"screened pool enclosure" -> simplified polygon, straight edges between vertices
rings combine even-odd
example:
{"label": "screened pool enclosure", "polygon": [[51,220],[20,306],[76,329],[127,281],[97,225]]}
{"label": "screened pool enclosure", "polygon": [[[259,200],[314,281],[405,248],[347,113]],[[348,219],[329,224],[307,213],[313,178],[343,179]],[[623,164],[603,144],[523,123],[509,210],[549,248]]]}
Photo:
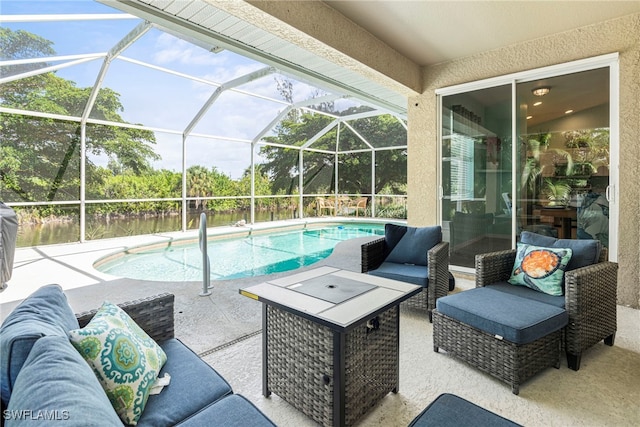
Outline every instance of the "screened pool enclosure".
{"label": "screened pool enclosure", "polygon": [[[16,211],[21,223],[19,246],[80,241],[137,234],[198,229],[200,212],[207,213],[209,226],[230,225],[242,220],[248,223],[323,215],[406,218],[406,111],[342,87],[337,79],[308,78],[297,68],[241,48],[224,37],[214,46],[160,19],[130,10],[117,10],[118,2],[69,1],[2,1],[0,104],[2,139],[0,147],[0,199]],[[217,34],[210,32],[207,40],[214,40]]]}

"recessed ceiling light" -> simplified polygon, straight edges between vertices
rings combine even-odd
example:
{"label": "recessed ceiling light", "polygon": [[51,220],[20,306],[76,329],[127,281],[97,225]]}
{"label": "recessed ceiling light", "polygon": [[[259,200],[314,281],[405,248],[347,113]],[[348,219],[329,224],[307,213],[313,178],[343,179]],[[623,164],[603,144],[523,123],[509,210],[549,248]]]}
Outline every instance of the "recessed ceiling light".
{"label": "recessed ceiling light", "polygon": [[550,91],[550,87],[546,86],[542,87],[539,87],[532,90],[533,95],[538,96],[543,96],[549,93]]}
{"label": "recessed ceiling light", "polygon": [[565,110],[565,114],[569,114],[573,112],[573,111],[574,110],[570,109],[566,111]]}
{"label": "recessed ceiling light", "polygon": [[542,102],[540,101],[536,102],[532,105],[534,106],[538,106],[542,104]]}
{"label": "recessed ceiling light", "polygon": [[531,116],[527,116],[526,119],[528,120],[534,117],[530,115]]}

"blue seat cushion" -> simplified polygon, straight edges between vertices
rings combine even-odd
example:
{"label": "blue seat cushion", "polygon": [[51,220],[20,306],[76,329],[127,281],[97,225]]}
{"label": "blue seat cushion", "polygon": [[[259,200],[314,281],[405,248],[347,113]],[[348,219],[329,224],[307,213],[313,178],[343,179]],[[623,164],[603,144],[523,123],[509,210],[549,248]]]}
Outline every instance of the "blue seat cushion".
{"label": "blue seat cushion", "polygon": [[568,248],[572,250],[572,255],[567,265],[566,271],[570,271],[579,268],[597,263],[599,259],[602,246],[600,240],[586,239],[559,239],[530,232],[522,231],[520,238],[520,242],[527,244],[551,248]]}
{"label": "blue seat cushion", "polygon": [[8,403],[14,383],[35,342],[41,337],[53,335],[67,338],[67,331],[79,328],[78,322],[60,286],[54,284],[41,287],[30,295],[13,310],[4,321],[0,330],[0,377],[1,397],[4,404]]}
{"label": "blue seat cushion", "polygon": [[[29,410],[31,415],[15,419],[15,424],[36,426],[53,425],[85,427],[90,425],[111,426],[122,426],[122,422],[112,406],[105,392],[90,367],[66,337],[52,335],[38,339],[34,344],[17,377],[7,409],[8,414]],[[13,425],[13,421],[7,421],[7,425]]]}
{"label": "blue seat cushion", "polygon": [[[433,226],[431,227],[405,227],[406,231],[402,235],[400,239],[385,259],[384,261],[402,264],[410,264],[427,266],[427,251],[433,247],[442,240],[441,226]],[[392,239],[386,241],[390,243]],[[387,232],[387,228],[385,228],[385,233]]]}
{"label": "blue seat cushion", "polygon": [[493,335],[499,336],[508,341],[520,345],[529,343],[563,328],[568,323],[568,314],[564,309],[548,304],[493,289],[489,287],[476,288],[440,298],[436,301],[436,307],[439,312],[466,324]]}
{"label": "blue seat cushion", "polygon": [[491,289],[534,300],[564,309],[565,307],[565,296],[555,296],[540,292],[524,286],[515,286],[505,281],[503,282],[497,282],[490,285]]}
{"label": "blue seat cushion", "polygon": [[428,268],[423,265],[413,265],[393,263],[384,261],[377,269],[368,271],[368,274],[418,285],[424,287],[428,287]]}
{"label": "blue seat cushion", "polygon": [[473,426],[494,427],[516,427],[520,425],[513,422],[455,395],[446,393],[440,395],[415,418],[409,425],[409,427],[425,427],[429,426],[448,427]]}
{"label": "blue seat cushion", "polygon": [[166,372],[171,376],[170,384],[163,389],[160,394],[150,395],[143,413],[139,420],[137,425],[154,427],[171,426],[199,411],[210,404],[232,393],[231,386],[218,373],[186,346],[176,339],[169,339],[159,344],[166,354],[167,360],[160,373],[159,377],[163,377]]}
{"label": "blue seat cushion", "polygon": [[251,403],[247,399],[240,395],[235,394],[226,397],[204,408],[200,411],[176,425],[183,427],[208,427],[215,425],[230,427],[260,427],[265,426],[275,427],[275,424],[261,412]]}

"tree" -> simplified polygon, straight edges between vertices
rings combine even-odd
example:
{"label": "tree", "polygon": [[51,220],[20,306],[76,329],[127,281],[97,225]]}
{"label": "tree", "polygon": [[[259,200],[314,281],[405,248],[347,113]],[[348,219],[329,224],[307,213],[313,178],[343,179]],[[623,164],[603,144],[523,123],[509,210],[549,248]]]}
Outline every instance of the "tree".
{"label": "tree", "polygon": [[[79,122],[4,113],[0,115],[0,129],[4,137],[0,149],[0,190],[5,201],[37,201],[78,200],[80,184],[80,154],[81,130]],[[28,111],[44,112],[72,117],[81,117],[93,88],[77,88],[74,82],[58,77],[53,71],[0,84],[0,102],[5,107]],[[86,144],[87,152],[96,155],[107,155],[112,161],[112,165],[119,164],[119,169],[138,175],[150,170],[150,161],[160,159],[150,144],[155,144],[154,132],[100,125],[87,125]],[[5,60],[50,56],[54,54],[51,42],[31,33],[1,28],[0,33],[0,50]],[[107,88],[102,88],[97,95],[91,116],[98,119],[124,122],[119,114],[124,110],[117,93]],[[7,74],[12,75],[47,65],[41,63],[7,67]],[[96,173],[96,166],[88,158],[86,168],[88,180],[101,175]]]}
{"label": "tree", "polygon": [[[290,195],[298,185],[299,169],[299,150],[269,146],[261,147],[260,153],[266,160],[263,164],[263,170],[272,179],[274,192],[284,190]],[[283,120],[277,129],[277,135],[264,139],[270,142],[299,147],[320,132],[333,119],[321,114],[306,112],[301,115],[298,121]],[[339,155],[340,173],[339,191],[349,193],[366,193],[371,191],[371,155],[367,153],[347,153]],[[303,155],[304,167],[304,193],[322,193],[334,189],[334,155],[310,151],[305,151]],[[406,182],[406,150],[381,150],[376,153],[376,179],[375,188],[379,190],[385,185],[391,184],[394,189],[401,190]],[[368,135],[389,145],[397,145],[406,144],[406,130],[391,116],[376,116],[357,120],[358,124],[354,126],[359,133]],[[312,148],[332,151],[336,149],[337,131],[335,127],[313,143]],[[366,146],[352,131],[341,131],[339,145],[341,151]],[[346,112],[345,116],[362,110],[356,108]]]}

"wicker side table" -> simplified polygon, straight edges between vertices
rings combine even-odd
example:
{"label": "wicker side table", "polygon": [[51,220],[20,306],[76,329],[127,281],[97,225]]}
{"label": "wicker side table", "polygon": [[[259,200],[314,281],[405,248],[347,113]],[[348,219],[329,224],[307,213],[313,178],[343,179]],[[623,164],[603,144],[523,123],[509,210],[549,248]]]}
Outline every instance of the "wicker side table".
{"label": "wicker side table", "polygon": [[316,269],[242,289],[240,293],[263,303],[263,394],[267,397],[273,392],[320,424],[326,426],[346,426],[355,424],[357,420],[389,393],[399,391],[399,319],[400,303],[417,294],[421,287],[388,279],[326,267]]}
{"label": "wicker side table", "polygon": [[397,391],[399,380],[399,362],[398,339],[399,310],[398,305],[374,317],[378,322],[377,329],[369,329],[365,323],[347,333],[339,332],[306,319],[271,306],[265,305],[266,315],[266,354],[268,369],[264,393],[268,395],[273,392],[323,426],[342,425],[352,425],[388,393]]}

